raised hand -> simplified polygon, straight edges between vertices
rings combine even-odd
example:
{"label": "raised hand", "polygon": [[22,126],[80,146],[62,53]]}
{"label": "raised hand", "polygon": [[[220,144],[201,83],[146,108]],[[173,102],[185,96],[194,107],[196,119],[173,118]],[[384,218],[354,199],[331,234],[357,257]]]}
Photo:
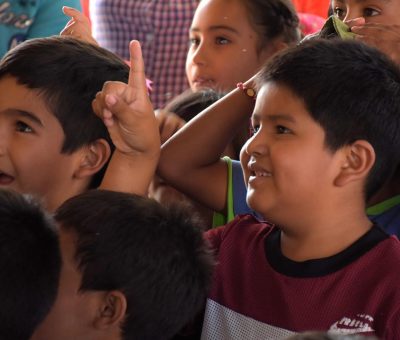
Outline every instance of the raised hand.
{"label": "raised hand", "polygon": [[144,65],[140,45],[138,41],[132,41],[130,45],[130,61],[131,65],[128,84],[114,81],[106,82],[103,87],[102,91],[98,92],[92,104],[95,113],[101,118],[108,129],[112,139],[117,149],[124,153],[146,152],[154,148],[159,149],[160,140],[157,121],[155,117],[152,105],[148,96],[144,71]]}
{"label": "raised hand", "polygon": [[67,36],[71,36],[77,39],[96,45],[98,45],[97,41],[93,38],[91,29],[91,25],[89,19],[82,13],[78,10],[70,7],[64,6],[62,9],[64,14],[71,18],[64,28],[60,33],[60,35]]}
{"label": "raised hand", "polygon": [[128,84],[114,81],[106,82],[91,104],[97,116],[101,118],[107,127],[113,142],[116,148],[101,186],[101,188],[131,192],[143,195],[147,193],[148,186],[154,175],[160,152],[160,142],[159,127],[147,91],[143,60],[139,41],[131,41],[130,46],[130,58],[131,66]]}

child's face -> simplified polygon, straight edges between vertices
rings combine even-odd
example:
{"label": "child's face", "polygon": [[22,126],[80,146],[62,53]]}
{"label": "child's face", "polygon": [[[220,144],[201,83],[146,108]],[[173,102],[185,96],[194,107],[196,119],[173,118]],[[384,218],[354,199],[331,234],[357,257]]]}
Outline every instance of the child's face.
{"label": "child's face", "polygon": [[328,150],[324,143],[325,133],[321,126],[313,120],[302,101],[286,87],[272,83],[266,83],[258,93],[254,112],[252,118],[252,125],[256,132],[243,147],[241,154],[241,161],[247,188],[247,200],[250,207],[264,216],[270,221],[277,224],[287,226],[295,221],[307,219],[309,212],[314,211],[316,203],[326,199],[330,193],[339,162],[339,152],[334,153]]}
{"label": "child's face", "polygon": [[72,232],[60,228],[59,240],[62,259],[62,265],[57,297],[55,302],[46,318],[39,326],[36,330],[31,340],[51,340],[55,339],[62,340],[67,340],[71,339],[80,340],[94,339],[93,334],[92,319],[98,293],[94,292],[79,292],[82,276],[77,268],[77,264],[74,256],[76,249],[76,235]]}
{"label": "child's face", "polygon": [[191,43],[186,62],[186,73],[192,90],[196,91],[205,87],[223,91],[227,91],[235,88],[237,83],[248,79],[257,72],[263,63],[271,54],[267,48],[257,54],[258,36],[250,24],[245,7],[240,0],[202,0],[195,13],[190,30],[190,39]]}
{"label": "child's face", "polygon": [[71,191],[71,181],[76,163],[76,158],[80,154],[62,154],[61,151],[64,139],[64,133],[58,120],[49,110],[44,101],[37,91],[29,89],[17,83],[14,77],[7,76],[0,79],[0,188],[11,188],[22,193],[31,193],[43,198],[48,208],[53,209],[64,201],[66,193]]}
{"label": "child's face", "polygon": [[355,0],[332,0],[331,4],[334,14],[339,17],[344,22],[357,18],[364,17],[367,23],[379,23],[391,25],[394,24],[400,24],[400,18],[398,14],[400,13],[400,1],[396,0],[367,0],[363,1]]}

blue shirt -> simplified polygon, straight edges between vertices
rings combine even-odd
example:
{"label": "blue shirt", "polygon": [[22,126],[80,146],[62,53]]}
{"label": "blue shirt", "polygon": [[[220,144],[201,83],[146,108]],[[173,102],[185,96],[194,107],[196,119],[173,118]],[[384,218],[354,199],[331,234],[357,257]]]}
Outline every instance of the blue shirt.
{"label": "blue shirt", "polygon": [[38,37],[44,37],[59,34],[69,20],[62,12],[63,5],[81,9],[80,0],[5,0],[0,0],[0,58],[11,48],[28,39]]}

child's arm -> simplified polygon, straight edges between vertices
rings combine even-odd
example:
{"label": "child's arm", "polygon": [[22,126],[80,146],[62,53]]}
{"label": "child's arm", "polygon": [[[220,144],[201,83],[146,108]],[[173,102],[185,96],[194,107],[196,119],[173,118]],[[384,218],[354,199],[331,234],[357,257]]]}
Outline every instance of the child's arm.
{"label": "child's arm", "polygon": [[365,18],[357,18],[346,23],[351,27],[352,32],[356,34],[356,39],[361,41],[380,50],[380,51],[384,53],[396,63],[400,65],[400,25],[376,23],[365,23]]}
{"label": "child's arm", "polygon": [[134,193],[142,195],[147,194],[149,184],[154,175],[160,152],[160,139],[157,121],[155,117],[151,103],[148,96],[144,71],[144,66],[139,41],[132,41],[130,45],[131,65],[128,84],[117,82],[108,82],[104,84],[102,91],[97,94],[93,104],[94,111],[104,122],[108,129],[111,137],[116,148],[113,154],[100,188],[104,189]]}
{"label": "child's arm", "polygon": [[[189,122],[163,145],[158,170],[159,175],[176,188],[206,206],[216,211],[225,212],[226,208],[226,197],[228,173],[226,163],[220,157],[224,150],[241,126],[248,125],[250,115],[254,107],[254,100],[245,95],[242,90],[236,89],[205,110]],[[247,85],[253,82],[250,80]]]}

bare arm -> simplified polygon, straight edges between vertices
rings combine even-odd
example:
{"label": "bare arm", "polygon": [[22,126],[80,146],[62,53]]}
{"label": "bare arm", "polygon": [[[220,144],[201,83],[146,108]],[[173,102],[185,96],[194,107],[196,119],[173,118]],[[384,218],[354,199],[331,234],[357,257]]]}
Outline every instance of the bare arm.
{"label": "bare arm", "polygon": [[[242,90],[236,89],[202,112],[188,123],[167,141],[162,147],[158,170],[159,175],[176,188],[214,211],[226,212],[226,197],[228,173],[226,163],[220,157],[227,145],[242,126],[247,124],[254,107],[254,100],[245,95]],[[252,84],[252,79],[245,84]]]}
{"label": "bare arm", "polygon": [[100,187],[104,189],[133,193],[141,195],[147,195],[148,186],[154,175],[160,152],[160,139],[157,121],[148,96],[144,71],[144,66],[140,46],[136,40],[130,43],[131,67],[128,84],[117,82],[109,82],[105,83],[102,90],[97,94],[92,106],[96,113],[104,122],[108,129],[113,142],[116,148],[114,152]]}

